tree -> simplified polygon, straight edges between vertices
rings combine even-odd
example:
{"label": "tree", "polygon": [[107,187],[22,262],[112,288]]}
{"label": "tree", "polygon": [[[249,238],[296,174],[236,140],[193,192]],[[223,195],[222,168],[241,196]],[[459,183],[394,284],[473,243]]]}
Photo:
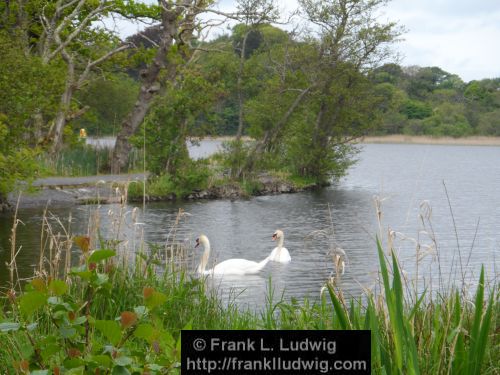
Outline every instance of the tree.
{"label": "tree", "polygon": [[388,1],[380,0],[335,0],[326,2],[314,0],[301,0],[300,4],[307,19],[319,29],[315,45],[318,63],[317,86],[313,94],[314,120],[310,119],[309,138],[297,143],[304,152],[309,150],[307,158],[303,158],[299,171],[302,175],[314,177],[318,181],[327,181],[332,174],[337,176],[345,171],[350,152],[354,149],[349,145],[351,141],[363,135],[373,125],[375,117],[373,100],[377,100],[368,82],[367,73],[377,66],[391,55],[389,46],[401,32],[394,23],[380,24],[377,19],[377,11]]}
{"label": "tree", "polygon": [[87,82],[91,73],[96,67],[105,62],[118,53],[132,47],[127,43],[123,44],[118,38],[114,37],[104,29],[94,28],[92,24],[108,14],[117,5],[106,0],[100,0],[90,4],[84,0],[75,0],[68,3],[58,0],[52,8],[43,8],[40,15],[41,23],[43,30],[38,42],[38,49],[43,61],[47,64],[60,55],[67,67],[65,89],[61,96],[59,108],[46,138],[52,143],[51,153],[56,153],[62,148],[62,138],[63,130],[68,120],[80,116],[81,112],[70,113],[73,97],[76,91],[81,89]]}
{"label": "tree", "polygon": [[276,20],[278,16],[276,12],[276,8],[273,0],[238,0],[237,5],[238,13],[242,15],[243,20],[243,24],[237,26],[233,32],[235,48],[239,56],[239,66],[237,78],[237,84],[239,111],[238,120],[238,129],[236,135],[236,140],[238,143],[243,134],[244,124],[244,105],[243,82],[243,76],[245,61],[251,54],[255,50],[259,47],[262,37],[259,28],[260,24],[271,22]]}
{"label": "tree", "polygon": [[140,149],[144,144],[147,150],[146,157],[148,170],[155,175],[167,174],[172,177],[178,177],[191,163],[187,147],[187,137],[197,134],[204,133],[207,123],[206,119],[219,93],[218,83],[209,81],[197,67],[183,67],[174,81],[167,86],[165,95],[157,97],[142,126],[142,133],[135,137],[135,144]]}
{"label": "tree", "polygon": [[188,62],[192,54],[191,44],[196,25],[196,17],[209,6],[209,2],[202,0],[179,0],[174,2],[165,0],[159,0],[159,19],[161,23],[161,32],[154,56],[147,66],[141,73],[141,85],[137,99],[133,108],[123,121],[116,141],[111,164],[112,173],[119,173],[127,167],[129,152],[131,148],[129,140],[131,136],[135,134],[148,112],[156,96],[165,92],[166,83],[174,81],[179,67]]}
{"label": "tree", "polygon": [[[31,180],[36,173],[38,169],[35,159],[40,150],[35,146],[42,137],[44,130],[43,117],[51,115],[56,110],[58,103],[58,94],[64,86],[64,72],[57,65],[47,66],[36,56],[26,55],[19,34],[0,29],[0,94],[0,211],[4,205],[8,193],[15,187],[18,180]],[[38,116],[32,117],[35,112]]]}
{"label": "tree", "polygon": [[78,106],[73,100],[74,94],[86,84],[96,69],[120,52],[131,47],[128,43],[122,43],[114,34],[95,23],[114,12],[121,12],[126,8],[130,9],[134,6],[131,0],[126,7],[122,1],[108,0],[98,0],[94,1],[80,0],[65,1],[61,0],[15,0],[5,4],[5,28],[14,30],[26,55],[39,57],[44,65],[49,66],[53,65],[65,68],[65,83],[58,95],[59,103],[57,110],[47,118],[43,118],[39,112],[29,113],[35,121],[42,121],[49,124],[43,144],[50,145],[50,151],[54,153],[58,152],[62,146],[63,129],[68,122],[82,115],[86,109]]}

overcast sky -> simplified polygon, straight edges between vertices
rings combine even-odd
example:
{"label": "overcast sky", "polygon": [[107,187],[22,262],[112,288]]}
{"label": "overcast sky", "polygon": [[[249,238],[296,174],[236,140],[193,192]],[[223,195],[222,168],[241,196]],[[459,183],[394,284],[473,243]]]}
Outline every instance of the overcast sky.
{"label": "overcast sky", "polygon": [[386,12],[387,16],[405,26],[408,31],[404,36],[405,40],[398,45],[398,49],[404,56],[403,65],[437,66],[448,72],[457,74],[465,81],[487,78],[500,78],[500,0],[394,0],[387,5]]}
{"label": "overcast sky", "polygon": [[[500,78],[500,0],[391,0],[385,9],[383,17],[388,20],[395,21],[406,28],[407,32],[403,36],[403,41],[397,44],[396,48],[403,58],[400,62],[402,65],[437,66],[448,72],[458,74],[465,82],[487,78]],[[276,0],[283,9],[293,10],[297,5],[296,0]],[[226,0],[220,0],[218,9],[225,10],[234,9],[236,1]]]}

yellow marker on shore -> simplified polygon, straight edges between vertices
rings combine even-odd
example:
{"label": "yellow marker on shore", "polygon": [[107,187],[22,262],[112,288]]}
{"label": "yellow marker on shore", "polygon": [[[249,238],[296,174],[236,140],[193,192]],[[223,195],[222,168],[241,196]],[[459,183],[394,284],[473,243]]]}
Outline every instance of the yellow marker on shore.
{"label": "yellow marker on shore", "polygon": [[79,137],[81,138],[85,138],[87,137],[87,133],[85,128],[81,128],[80,130]]}

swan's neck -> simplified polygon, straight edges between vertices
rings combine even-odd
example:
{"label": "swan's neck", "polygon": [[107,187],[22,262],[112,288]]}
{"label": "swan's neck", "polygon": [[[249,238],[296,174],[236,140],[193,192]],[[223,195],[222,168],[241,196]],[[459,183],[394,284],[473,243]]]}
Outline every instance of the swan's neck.
{"label": "swan's neck", "polygon": [[278,246],[278,251],[280,252],[283,246],[284,242],[284,236],[283,236],[278,239],[278,243],[277,248]]}
{"label": "swan's neck", "polygon": [[204,252],[202,255],[200,263],[198,270],[199,270],[199,273],[204,273],[205,270],[208,263],[208,261],[210,253],[210,244],[208,243],[204,243]]}

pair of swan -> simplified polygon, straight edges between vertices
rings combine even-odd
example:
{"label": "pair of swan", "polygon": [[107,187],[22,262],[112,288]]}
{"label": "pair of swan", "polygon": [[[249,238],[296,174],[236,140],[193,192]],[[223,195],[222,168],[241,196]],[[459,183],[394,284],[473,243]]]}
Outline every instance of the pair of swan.
{"label": "pair of swan", "polygon": [[291,258],[287,249],[283,247],[284,235],[281,230],[277,230],[272,237],[273,241],[278,240],[278,246],[272,251],[270,255],[260,262],[257,262],[244,259],[230,259],[217,264],[212,269],[206,270],[210,253],[210,243],[206,235],[201,235],[196,240],[195,248],[202,244],[205,249],[198,267],[197,271],[199,274],[210,275],[236,275],[255,274],[261,271],[269,261],[274,261],[282,263],[287,263],[291,261]]}

